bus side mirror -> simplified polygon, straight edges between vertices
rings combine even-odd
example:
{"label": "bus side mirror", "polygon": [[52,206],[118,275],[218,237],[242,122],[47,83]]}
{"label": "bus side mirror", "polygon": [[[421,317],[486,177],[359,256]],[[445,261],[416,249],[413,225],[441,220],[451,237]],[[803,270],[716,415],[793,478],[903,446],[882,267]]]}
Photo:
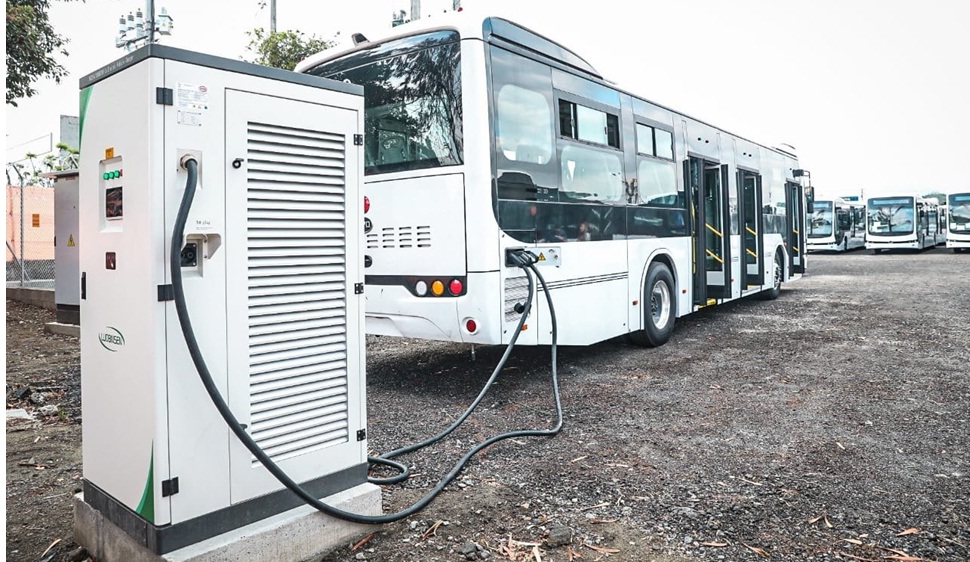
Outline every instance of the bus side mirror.
{"label": "bus side mirror", "polygon": [[811,185],[805,188],[806,206],[806,213],[814,213],[814,189]]}

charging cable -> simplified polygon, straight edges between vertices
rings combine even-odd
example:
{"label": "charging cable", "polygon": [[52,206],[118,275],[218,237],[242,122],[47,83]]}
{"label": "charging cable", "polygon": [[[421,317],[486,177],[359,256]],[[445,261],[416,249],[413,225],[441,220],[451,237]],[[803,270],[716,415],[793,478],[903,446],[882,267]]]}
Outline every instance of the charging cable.
{"label": "charging cable", "polygon": [[410,506],[396,513],[380,515],[365,515],[349,512],[324,503],[310,494],[280,468],[262,449],[246,431],[246,427],[238,421],[216,386],[199,347],[186,305],[179,250],[182,246],[186,222],[193,202],[198,180],[198,162],[194,156],[186,155],[179,164],[187,171],[186,185],[176,218],[171,241],[170,266],[176,311],[188,351],[208,395],[230,429],[255,458],[282,484],[310,506],[328,515],[348,521],[367,524],[381,524],[395,522],[415,514],[430,504],[463,469],[469,460],[482,450],[495,443],[509,438],[533,436],[554,436],[562,429],[563,419],[557,371],[557,325],[555,312],[549,290],[543,277],[535,266],[538,257],[526,250],[517,250],[509,253],[510,258],[525,271],[529,287],[528,298],[515,332],[501,360],[478,396],[469,408],[446,429],[437,435],[415,444],[397,449],[377,457],[368,457],[369,463],[391,466],[401,473],[391,477],[369,479],[375,483],[389,483],[398,482],[408,477],[408,466],[391,459],[436,443],[456,429],[475,410],[502,370],[520,333],[531,308],[535,284],[532,274],[539,280],[549,308],[552,330],[552,343],[551,347],[553,392],[556,410],[556,422],[551,429],[518,430],[499,434],[482,441],[466,453],[429,493]]}

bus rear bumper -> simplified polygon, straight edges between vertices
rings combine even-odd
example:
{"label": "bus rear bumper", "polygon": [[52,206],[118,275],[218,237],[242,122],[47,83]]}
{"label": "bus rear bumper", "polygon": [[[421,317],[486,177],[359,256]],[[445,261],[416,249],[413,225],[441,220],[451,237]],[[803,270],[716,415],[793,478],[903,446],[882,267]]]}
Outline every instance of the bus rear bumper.
{"label": "bus rear bumper", "polygon": [[365,329],[367,334],[400,337],[409,337],[434,340],[453,341],[453,338],[438,326],[427,318],[401,315],[365,314]]}

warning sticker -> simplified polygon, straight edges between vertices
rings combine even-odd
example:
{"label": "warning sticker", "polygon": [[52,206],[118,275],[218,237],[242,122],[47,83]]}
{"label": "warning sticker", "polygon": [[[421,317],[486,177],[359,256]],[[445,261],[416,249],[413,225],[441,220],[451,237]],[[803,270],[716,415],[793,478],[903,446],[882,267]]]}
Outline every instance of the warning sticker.
{"label": "warning sticker", "polygon": [[561,256],[559,247],[543,247],[541,248],[534,248],[530,251],[537,256],[537,266],[553,266],[557,267],[561,266]]}
{"label": "warning sticker", "polygon": [[175,99],[175,104],[177,112],[177,123],[194,126],[202,126],[203,115],[208,108],[209,93],[208,89],[205,85],[181,83],[178,83]]}
{"label": "warning sticker", "polygon": [[73,236],[73,234],[72,233],[69,237],[67,244],[67,247],[75,247],[76,245]]}

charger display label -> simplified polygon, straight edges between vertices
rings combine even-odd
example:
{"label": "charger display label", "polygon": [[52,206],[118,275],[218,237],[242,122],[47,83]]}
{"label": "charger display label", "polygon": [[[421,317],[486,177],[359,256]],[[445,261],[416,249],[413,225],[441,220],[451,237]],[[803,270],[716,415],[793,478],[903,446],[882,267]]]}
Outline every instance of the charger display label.
{"label": "charger display label", "polygon": [[204,85],[183,83],[179,82],[176,89],[175,104],[177,112],[177,120],[179,124],[195,126],[201,126],[203,121],[203,115],[208,108],[209,98],[208,88]]}

